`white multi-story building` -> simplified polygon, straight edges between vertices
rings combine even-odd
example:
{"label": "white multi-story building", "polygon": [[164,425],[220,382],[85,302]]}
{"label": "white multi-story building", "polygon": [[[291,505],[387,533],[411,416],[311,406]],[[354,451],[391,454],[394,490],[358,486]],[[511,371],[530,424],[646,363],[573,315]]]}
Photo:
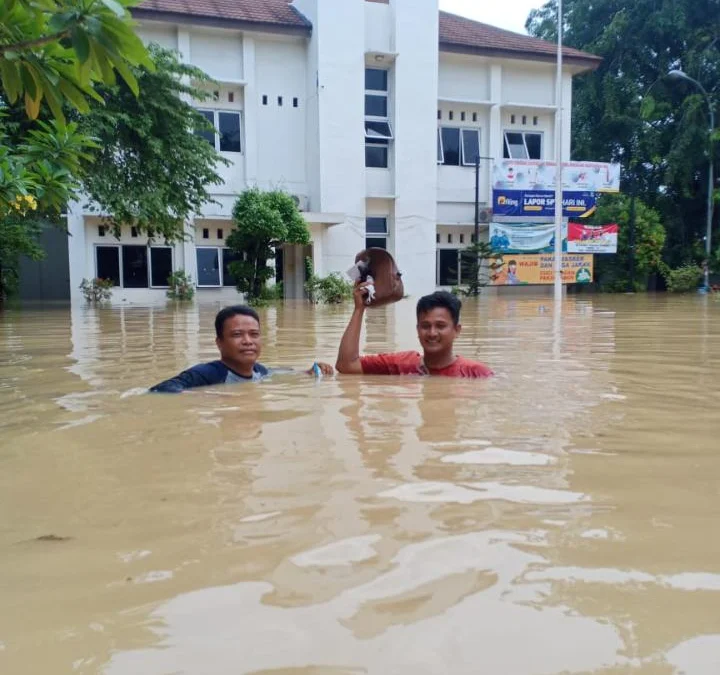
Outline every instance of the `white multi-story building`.
{"label": "white multi-story building", "polygon": [[[113,297],[121,301],[142,301],[163,296],[169,271],[183,269],[197,281],[199,295],[221,299],[234,297],[224,242],[232,226],[231,209],[237,194],[248,187],[281,188],[295,196],[313,235],[311,247],[287,246],[278,256],[278,276],[284,280],[286,297],[302,297],[304,256],[311,255],[317,275],[347,270],[365,245],[388,247],[403,272],[407,292],[416,295],[456,281],[459,251],[472,242],[475,200],[475,156],[480,155],[480,203],[489,205],[492,158],[553,158],[555,45],[438,11],[437,0],[233,0],[147,0],[134,11],[142,39],[179,51],[182,59],[205,70],[216,82],[211,100],[198,106],[218,129],[208,139],[231,164],[220,168],[225,184],[213,192],[219,205],[209,205],[187,223],[188,240],[171,246],[151,243],[128,227],[118,241],[79,203],[69,210],[71,290],[75,294],[83,277],[113,277],[119,287]],[[572,76],[597,66],[599,58],[569,48],[565,51],[563,156],[569,159]]]}

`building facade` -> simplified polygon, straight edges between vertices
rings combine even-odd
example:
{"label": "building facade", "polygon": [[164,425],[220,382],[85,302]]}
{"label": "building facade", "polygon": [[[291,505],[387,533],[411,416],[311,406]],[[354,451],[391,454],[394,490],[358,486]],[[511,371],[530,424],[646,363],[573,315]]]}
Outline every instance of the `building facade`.
{"label": "building facade", "polygon": [[[187,241],[169,246],[149,242],[143,235],[127,227],[117,240],[82,202],[74,203],[68,211],[70,284],[74,296],[83,278],[106,277],[116,279],[115,301],[140,302],[164,297],[169,272],[184,269],[198,284],[198,296],[223,300],[237,297],[228,270],[230,254],[223,244],[232,227],[231,210],[236,196],[248,187],[280,188],[294,195],[312,233],[311,247],[286,246],[276,258],[287,298],[303,297],[304,257],[311,256],[316,275],[346,271],[365,246],[382,246],[391,251],[404,275],[407,292],[414,296],[458,281],[460,251],[472,242],[475,205],[475,158],[479,156],[480,204],[491,204],[492,161],[507,158],[551,159],[554,154],[555,45],[438,11],[437,0],[238,0],[230,4],[203,0],[147,0],[134,10],[141,38],[178,51],[182,59],[206,71],[215,81],[211,99],[197,106],[217,130],[206,137],[231,164],[220,168],[225,184],[213,190],[216,201],[187,222]],[[563,84],[563,157],[569,159],[572,76],[598,65],[598,58],[567,48]]]}

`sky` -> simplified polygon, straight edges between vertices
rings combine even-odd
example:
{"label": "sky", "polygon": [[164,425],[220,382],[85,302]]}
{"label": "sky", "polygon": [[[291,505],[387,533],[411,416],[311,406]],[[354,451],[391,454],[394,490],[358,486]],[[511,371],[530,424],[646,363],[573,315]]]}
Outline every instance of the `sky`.
{"label": "sky", "polygon": [[446,11],[502,28],[525,34],[524,25],[530,11],[543,5],[543,0],[439,0],[440,9]]}

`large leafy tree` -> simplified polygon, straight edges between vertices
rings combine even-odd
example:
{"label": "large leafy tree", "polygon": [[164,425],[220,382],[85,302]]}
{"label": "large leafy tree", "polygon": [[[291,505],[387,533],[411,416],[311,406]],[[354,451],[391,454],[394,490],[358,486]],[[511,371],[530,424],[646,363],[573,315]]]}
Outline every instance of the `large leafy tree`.
{"label": "large leafy tree", "polygon": [[273,255],[273,248],[285,243],[306,244],[310,242],[310,234],[306,223],[291,196],[281,191],[264,192],[258,189],[250,189],[240,195],[233,208],[233,217],[235,228],[226,240],[227,246],[235,253],[236,261],[230,264],[230,270],[237,282],[237,288],[252,301],[260,297],[265,284],[272,275],[272,270],[266,263]]}
{"label": "large leafy tree", "polygon": [[174,52],[151,46],[154,69],[140,67],[132,70],[140,89],[137,97],[126,82],[97,88],[104,104],[93,104],[88,114],[79,117],[80,129],[95,139],[98,147],[84,164],[83,190],[116,233],[124,225],[131,225],[169,241],[181,239],[184,235],[183,222],[211,199],[208,188],[222,183],[215,166],[225,161],[205,139],[193,133],[193,129],[207,127],[207,121],[185,99],[203,100],[210,95],[202,85],[210,80],[203,72],[179,61]]}
{"label": "large leafy tree", "polygon": [[[717,106],[720,97],[720,4],[715,0],[564,0],[564,39],[568,45],[603,56],[601,66],[594,72],[575,78],[573,104],[573,153],[576,158],[621,162],[623,166],[623,190],[639,196],[646,205],[658,211],[667,230],[666,261],[674,266],[701,255],[704,234],[708,137],[708,114],[704,99],[690,85],[665,77],[671,69],[681,69],[702,83]],[[553,40],[557,35],[555,19],[556,1],[552,0],[530,14],[527,25],[531,34]]]}

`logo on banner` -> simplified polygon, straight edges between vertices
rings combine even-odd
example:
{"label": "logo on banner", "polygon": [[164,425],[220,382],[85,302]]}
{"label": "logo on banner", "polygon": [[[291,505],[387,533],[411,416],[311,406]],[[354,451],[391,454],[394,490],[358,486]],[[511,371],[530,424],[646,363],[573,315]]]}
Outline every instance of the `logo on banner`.
{"label": "logo on banner", "polygon": [[[555,213],[555,194],[551,191],[535,191],[500,189],[493,190],[494,214],[499,216],[520,217],[526,216],[533,217],[553,217]],[[564,192],[563,197],[563,217],[587,218],[595,212],[596,208],[597,195],[593,192]]]}

